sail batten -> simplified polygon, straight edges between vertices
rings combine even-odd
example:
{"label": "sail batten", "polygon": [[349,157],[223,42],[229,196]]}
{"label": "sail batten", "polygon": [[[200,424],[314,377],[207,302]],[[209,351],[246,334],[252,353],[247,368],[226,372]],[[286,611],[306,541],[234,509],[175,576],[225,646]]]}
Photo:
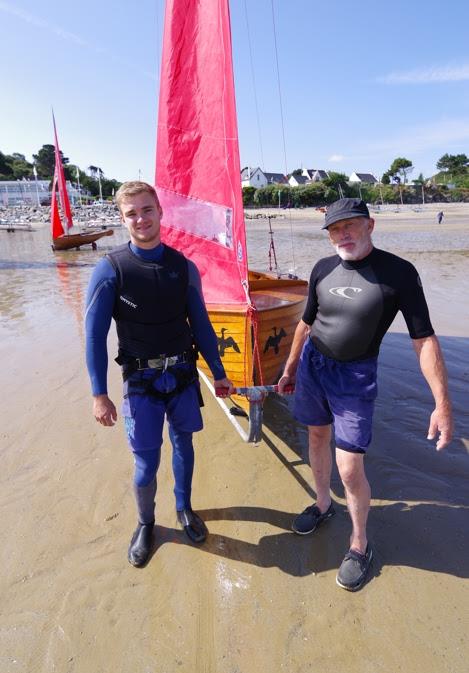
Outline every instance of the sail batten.
{"label": "sail batten", "polygon": [[161,69],[155,183],[163,210],[162,235],[164,241],[183,252],[196,263],[201,273],[205,300],[211,302],[244,305],[249,304],[247,256],[241,184],[228,0],[205,0],[201,3],[190,0],[167,0],[166,6],[163,51]]}

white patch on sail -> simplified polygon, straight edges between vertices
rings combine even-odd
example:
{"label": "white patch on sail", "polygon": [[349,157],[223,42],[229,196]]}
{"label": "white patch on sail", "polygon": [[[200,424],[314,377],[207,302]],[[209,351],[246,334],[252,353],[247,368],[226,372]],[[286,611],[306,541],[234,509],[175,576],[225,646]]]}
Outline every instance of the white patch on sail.
{"label": "white patch on sail", "polygon": [[163,223],[171,228],[180,230],[210,241],[220,244],[226,248],[233,249],[232,209],[227,207],[180,194],[175,192],[158,187],[157,191],[164,215]]}

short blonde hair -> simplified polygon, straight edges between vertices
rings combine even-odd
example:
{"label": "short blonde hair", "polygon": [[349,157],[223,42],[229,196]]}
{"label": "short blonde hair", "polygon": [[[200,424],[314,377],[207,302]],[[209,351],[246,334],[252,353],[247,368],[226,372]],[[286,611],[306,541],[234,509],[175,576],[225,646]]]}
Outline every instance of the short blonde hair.
{"label": "short blonde hair", "polygon": [[115,194],[115,199],[120,211],[121,209],[121,203],[129,197],[135,196],[141,193],[147,193],[153,196],[158,206],[160,206],[159,200],[155,188],[151,185],[142,181],[127,181],[122,184]]}

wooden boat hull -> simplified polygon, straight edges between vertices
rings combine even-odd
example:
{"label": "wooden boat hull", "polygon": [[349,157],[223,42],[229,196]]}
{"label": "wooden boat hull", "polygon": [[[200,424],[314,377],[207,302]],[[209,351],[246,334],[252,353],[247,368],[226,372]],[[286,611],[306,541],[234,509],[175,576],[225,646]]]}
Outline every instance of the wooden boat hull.
{"label": "wooden boat hull", "polygon": [[115,232],[111,229],[105,231],[90,233],[84,233],[64,235],[54,239],[53,238],[52,249],[56,251],[78,248],[83,245],[89,244],[93,245],[97,240],[105,236],[111,236]]}
{"label": "wooden boat hull", "polygon": [[[213,304],[207,304],[208,313],[218,339],[220,355],[227,375],[236,387],[273,384],[278,380],[290,350],[295,329],[303,314],[307,297],[308,283],[303,280],[279,279],[269,275],[249,271],[250,296],[257,310],[254,324],[245,309]],[[246,410],[249,402],[243,397],[234,396],[236,402]],[[204,360],[200,358],[198,365],[207,376],[212,377]]]}

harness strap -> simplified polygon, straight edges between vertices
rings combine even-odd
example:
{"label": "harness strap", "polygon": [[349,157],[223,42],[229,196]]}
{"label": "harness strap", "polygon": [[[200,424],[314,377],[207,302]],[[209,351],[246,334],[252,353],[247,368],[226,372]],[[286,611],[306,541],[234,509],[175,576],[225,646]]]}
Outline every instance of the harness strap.
{"label": "harness strap", "polygon": [[[182,369],[174,367],[170,367],[165,370],[156,370],[151,377],[141,378],[137,380],[129,381],[128,387],[128,391],[124,396],[124,400],[132,395],[145,395],[155,397],[160,400],[167,401],[198,380],[198,373],[196,367],[194,366],[189,369]],[[156,380],[162,375],[163,371],[168,371],[176,378],[176,386],[171,392],[162,392],[155,389],[153,385]],[[129,378],[130,374],[123,380],[125,381]]]}
{"label": "harness strap", "polygon": [[137,371],[142,371],[150,369],[160,373],[169,369],[174,373],[171,368],[175,365],[185,363],[195,363],[198,358],[198,352],[194,349],[172,356],[158,355],[153,358],[146,359],[129,357],[119,353],[115,360],[117,364],[121,365],[123,378],[124,382]]}

